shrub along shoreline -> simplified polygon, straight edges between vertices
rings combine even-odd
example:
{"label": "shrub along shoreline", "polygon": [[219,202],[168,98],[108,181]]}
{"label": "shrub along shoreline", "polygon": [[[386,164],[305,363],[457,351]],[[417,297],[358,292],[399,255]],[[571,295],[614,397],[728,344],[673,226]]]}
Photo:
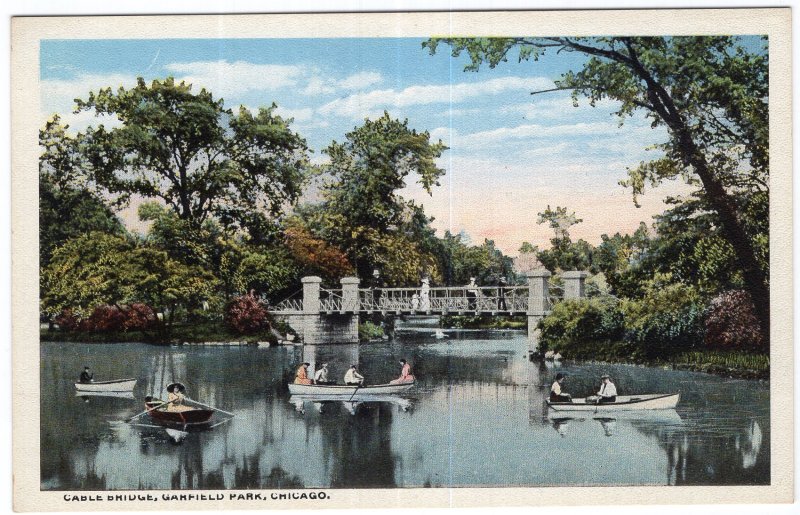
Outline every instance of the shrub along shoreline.
{"label": "shrub along shoreline", "polygon": [[672,284],[659,288],[652,288],[643,298],[621,300],[606,296],[564,301],[555,305],[551,313],[540,322],[540,353],[551,351],[561,354],[565,359],[621,363],[645,364],[651,366],[670,366],[675,369],[694,370],[730,377],[754,379],[769,379],[769,348],[754,329],[756,322],[751,309],[747,309],[746,299],[736,292],[725,293],[707,304],[689,287],[679,284]]}

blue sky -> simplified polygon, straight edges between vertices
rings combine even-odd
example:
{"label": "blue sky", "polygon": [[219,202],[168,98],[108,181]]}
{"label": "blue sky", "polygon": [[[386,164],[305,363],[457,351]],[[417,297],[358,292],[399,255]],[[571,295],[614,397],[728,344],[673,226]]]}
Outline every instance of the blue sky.
{"label": "blue sky", "polygon": [[[616,104],[602,101],[594,109],[582,100],[576,109],[567,93],[553,93],[531,96],[530,91],[549,88],[562,72],[579,67],[583,59],[576,54],[547,55],[536,62],[518,64],[514,58],[494,69],[483,68],[478,73],[462,71],[467,58],[452,58],[444,45],[434,57],[421,47],[422,39],[339,39],[179,40],[50,40],[41,43],[41,122],[57,112],[77,131],[97,122],[92,113],[71,114],[75,99],[104,86],[134,85],[137,75],[149,79],[172,76],[209,89],[229,107],[243,105],[253,108],[277,103],[281,115],[294,117],[293,128],[307,139],[315,162],[325,162],[321,149],[362,123],[364,118],[380,116],[385,109],[394,117],[407,118],[414,129],[428,131],[449,146],[439,163],[448,172],[430,197],[411,178],[403,194],[424,205],[438,231],[466,232],[476,242],[493,238],[504,251],[514,255],[523,240],[546,246],[551,230],[535,223],[537,214],[548,206],[565,205],[585,221],[573,229],[573,235],[598,244],[601,233],[629,232],[664,208],[663,197],[688,191],[682,184],[668,184],[646,195],[637,210],[629,193],[616,183],[626,177],[626,169],[653,155],[645,148],[666,139],[664,131],[651,129],[642,117],[631,118],[621,127],[612,113]],[[137,229],[133,207],[120,213],[130,226]]]}

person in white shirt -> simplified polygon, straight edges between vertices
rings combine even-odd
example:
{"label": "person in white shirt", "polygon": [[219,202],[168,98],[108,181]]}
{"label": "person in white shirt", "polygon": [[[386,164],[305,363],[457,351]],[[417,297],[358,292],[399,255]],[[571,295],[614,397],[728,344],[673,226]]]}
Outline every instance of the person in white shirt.
{"label": "person in white shirt", "polygon": [[563,373],[557,373],[555,380],[551,387],[550,398],[550,402],[572,402],[571,395],[563,392],[561,387],[566,377]]}
{"label": "person in white shirt", "polygon": [[315,384],[327,385],[336,383],[329,381],[328,376],[328,363],[322,363],[321,368],[315,372],[314,378]]}
{"label": "person in white shirt", "polygon": [[616,400],[617,392],[616,387],[612,381],[609,375],[605,374],[601,376],[602,385],[601,383],[600,391],[597,394],[598,399],[598,403],[602,403],[615,402]]}
{"label": "person in white shirt", "polygon": [[364,381],[364,377],[358,373],[356,369],[356,365],[354,364],[349,368],[344,377],[344,383],[347,385],[361,385]]}

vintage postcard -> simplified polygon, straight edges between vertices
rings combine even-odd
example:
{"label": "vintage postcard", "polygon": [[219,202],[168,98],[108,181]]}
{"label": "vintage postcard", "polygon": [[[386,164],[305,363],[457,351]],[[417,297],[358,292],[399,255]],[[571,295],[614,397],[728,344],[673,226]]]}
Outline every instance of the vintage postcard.
{"label": "vintage postcard", "polygon": [[791,59],[789,8],[679,11],[463,12],[17,18],[12,23],[14,506],[19,511],[354,508],[793,502]]}

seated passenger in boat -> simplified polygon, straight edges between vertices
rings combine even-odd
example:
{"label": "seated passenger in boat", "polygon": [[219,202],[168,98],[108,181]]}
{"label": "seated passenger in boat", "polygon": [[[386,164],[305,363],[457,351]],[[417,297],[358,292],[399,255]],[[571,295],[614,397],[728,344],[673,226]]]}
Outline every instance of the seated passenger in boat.
{"label": "seated passenger in boat", "polygon": [[411,368],[405,359],[401,359],[399,363],[402,367],[400,376],[396,379],[390,381],[390,384],[401,384],[414,382],[415,378],[411,373]]}
{"label": "seated passenger in boat", "polygon": [[90,372],[90,367],[86,366],[83,371],[80,375],[79,382],[82,383],[89,383],[93,382],[93,373]]}
{"label": "seated passenger in boat", "polygon": [[314,383],[320,385],[332,385],[336,384],[335,381],[330,381],[328,378],[328,363],[322,363],[321,368],[316,371],[314,378]]}
{"label": "seated passenger in boat", "polygon": [[364,381],[364,377],[357,372],[357,368],[355,364],[349,368],[344,377],[344,383],[347,385],[361,385]]}
{"label": "seated passenger in boat", "polygon": [[612,381],[609,375],[605,374],[601,376],[601,384],[600,391],[596,394],[598,399],[597,400],[598,403],[610,403],[616,401],[617,392],[616,387]]}
{"label": "seated passenger in boat", "polygon": [[308,374],[307,370],[310,365],[308,362],[304,362],[298,367],[294,381],[295,384],[309,385],[313,384],[312,380],[308,378]]}
{"label": "seated passenger in boat", "polygon": [[550,396],[549,398],[551,402],[572,402],[571,395],[566,393],[562,392],[562,385],[566,377],[563,373],[557,373],[555,380],[551,387]]}

